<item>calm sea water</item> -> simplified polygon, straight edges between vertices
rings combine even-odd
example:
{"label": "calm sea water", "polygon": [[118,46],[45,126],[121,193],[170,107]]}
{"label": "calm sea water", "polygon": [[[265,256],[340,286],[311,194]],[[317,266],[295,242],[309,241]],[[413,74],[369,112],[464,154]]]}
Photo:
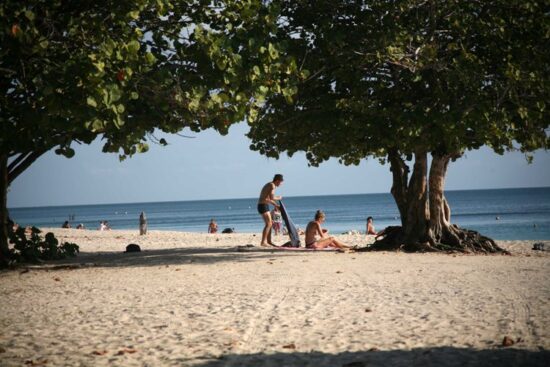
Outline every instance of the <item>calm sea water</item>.
{"label": "calm sea water", "polygon": [[[238,232],[260,232],[263,227],[263,223],[256,210],[257,198],[243,199],[114,204],[21,208],[10,208],[10,217],[23,226],[34,225],[40,227],[60,227],[62,223],[70,218],[73,227],[82,222],[88,229],[97,229],[100,220],[107,220],[113,229],[138,229],[138,220],[141,210],[146,213],[149,229],[206,232],[210,219],[215,217],[221,229],[228,227],[234,228]],[[452,209],[452,222],[460,226],[478,231],[495,239],[510,240],[518,239],[529,240],[550,240],[550,187],[542,188],[508,189],[457,191],[447,191],[446,196]],[[352,230],[365,231],[366,216],[373,216],[376,229],[381,229],[387,226],[400,224],[397,208],[390,194],[358,194],[352,195],[312,196],[304,197],[285,197],[284,202],[293,220],[298,227],[304,228],[317,209],[322,209],[327,215],[326,227],[334,233]]]}

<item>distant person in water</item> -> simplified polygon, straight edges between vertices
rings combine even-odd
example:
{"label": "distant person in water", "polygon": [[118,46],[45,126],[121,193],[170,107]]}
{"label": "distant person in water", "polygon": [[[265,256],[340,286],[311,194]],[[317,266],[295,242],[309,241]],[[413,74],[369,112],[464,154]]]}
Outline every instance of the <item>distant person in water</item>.
{"label": "distant person in water", "polygon": [[100,224],[99,228],[97,228],[101,231],[103,231],[110,230],[111,229],[107,221],[101,221]]}
{"label": "distant person in water", "polygon": [[217,233],[218,229],[218,226],[215,220],[215,219],[212,218],[209,224],[208,229],[208,233],[214,234],[212,233]]}
{"label": "distant person in water", "polygon": [[69,222],[70,221],[66,221],[62,224],[62,228],[68,229],[72,227],[71,226]]}
{"label": "distant person in water", "polygon": [[279,187],[284,180],[282,174],[276,174],[271,182],[269,182],[263,186],[258,200],[257,209],[259,214],[261,215],[264,222],[264,228],[262,232],[261,246],[274,246],[271,238],[271,234],[273,223],[270,211],[269,204],[280,210],[279,206],[276,202],[276,200],[281,200],[282,196],[275,196],[275,188]]}
{"label": "distant person in water", "polygon": [[322,211],[318,210],[315,214],[314,220],[308,223],[305,234],[305,238],[306,248],[315,249],[333,248],[344,249],[352,249],[348,246],[334,238],[335,237],[328,236],[328,230],[322,228],[322,224],[326,219],[325,215]]}
{"label": "distant person in water", "polygon": [[147,232],[147,219],[145,214],[143,211],[140,213],[139,220],[139,225],[140,235],[145,235]]}
{"label": "distant person in water", "polygon": [[79,223],[76,227],[76,229],[85,229],[85,227],[83,223]]}

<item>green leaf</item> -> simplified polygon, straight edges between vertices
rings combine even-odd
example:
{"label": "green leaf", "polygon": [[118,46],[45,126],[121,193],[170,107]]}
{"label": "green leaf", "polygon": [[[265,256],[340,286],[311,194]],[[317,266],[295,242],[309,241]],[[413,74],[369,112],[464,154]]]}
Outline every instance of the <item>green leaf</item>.
{"label": "green leaf", "polygon": [[141,13],[137,10],[133,11],[131,11],[127,13],[127,15],[130,19],[134,20],[138,18],[140,14]]}
{"label": "green leaf", "polygon": [[127,48],[130,53],[134,53],[134,54],[138,52],[140,48],[140,45],[138,41],[134,40],[132,40],[127,44]]}
{"label": "green leaf", "polygon": [[150,64],[154,64],[157,60],[157,59],[151,52],[147,52],[145,56],[148,63]]}
{"label": "green leaf", "polygon": [[88,98],[87,96],[87,105],[94,107],[97,107],[97,103],[95,99],[93,97],[89,96]]}
{"label": "green leaf", "polygon": [[271,43],[269,43],[268,48],[270,57],[275,60],[276,59],[279,57],[279,54],[277,50],[273,44]]}
{"label": "green leaf", "polygon": [[31,22],[34,21],[35,17],[35,15],[32,11],[28,10],[27,9],[24,13],[26,18],[30,20]]}

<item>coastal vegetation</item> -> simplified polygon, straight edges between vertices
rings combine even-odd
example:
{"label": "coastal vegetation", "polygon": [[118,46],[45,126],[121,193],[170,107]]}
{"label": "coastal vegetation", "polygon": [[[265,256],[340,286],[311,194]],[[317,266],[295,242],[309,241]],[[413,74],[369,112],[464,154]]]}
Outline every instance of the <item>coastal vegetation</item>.
{"label": "coastal vegetation", "polygon": [[[527,153],[550,145],[547,131],[550,121],[547,104],[550,99],[550,55],[548,51],[550,32],[546,3],[542,1],[404,1],[400,2],[376,1],[282,1],[277,37],[288,44],[289,56],[295,57],[301,69],[309,71],[309,77],[301,82],[291,102],[277,94],[264,103],[257,123],[253,124],[249,136],[252,140],[251,148],[269,157],[278,158],[284,151],[290,156],[297,152],[304,152],[311,165],[316,166],[334,156],[346,165],[357,164],[368,156],[389,164],[393,179],[391,191],[400,213],[401,227],[388,228],[385,239],[375,244],[374,249],[403,248],[411,250],[453,250],[472,252],[501,252],[494,241],[477,233],[459,228],[451,223],[451,211],[444,194],[444,182],[449,164],[471,150],[488,145],[497,155],[514,149]],[[471,175],[475,181],[476,172],[472,170]]]}
{"label": "coastal vegetation", "polygon": [[281,47],[272,36],[277,20],[277,7],[257,1],[194,2],[162,0],[136,0],[81,2],[66,2],[55,0],[42,0],[29,3],[9,0],[0,3],[0,99],[0,263],[9,259],[7,196],[8,186],[44,153],[53,149],[56,153],[71,158],[74,154],[73,144],[89,144],[99,136],[104,142],[103,151],[118,153],[122,159],[135,153],[148,151],[147,141],[166,145],[166,140],[154,138],[155,130],[176,134],[186,127],[197,132],[211,127],[226,135],[230,124],[245,119],[254,120],[261,103],[274,90],[289,96],[295,89],[293,75],[297,65],[292,60],[278,55]]}

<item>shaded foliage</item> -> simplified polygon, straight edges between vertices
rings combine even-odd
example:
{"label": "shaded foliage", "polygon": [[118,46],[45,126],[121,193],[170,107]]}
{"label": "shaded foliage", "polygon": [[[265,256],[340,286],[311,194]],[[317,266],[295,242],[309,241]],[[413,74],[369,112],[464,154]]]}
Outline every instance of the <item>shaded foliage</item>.
{"label": "shaded foliage", "polygon": [[13,263],[17,263],[30,262],[35,263],[44,260],[57,260],[76,256],[79,251],[79,246],[73,243],[65,242],[60,244],[52,232],[47,232],[43,239],[40,235],[41,231],[33,226],[29,234],[27,234],[24,227],[20,227],[15,231],[9,231],[9,237],[10,241],[13,245],[10,258]]}

